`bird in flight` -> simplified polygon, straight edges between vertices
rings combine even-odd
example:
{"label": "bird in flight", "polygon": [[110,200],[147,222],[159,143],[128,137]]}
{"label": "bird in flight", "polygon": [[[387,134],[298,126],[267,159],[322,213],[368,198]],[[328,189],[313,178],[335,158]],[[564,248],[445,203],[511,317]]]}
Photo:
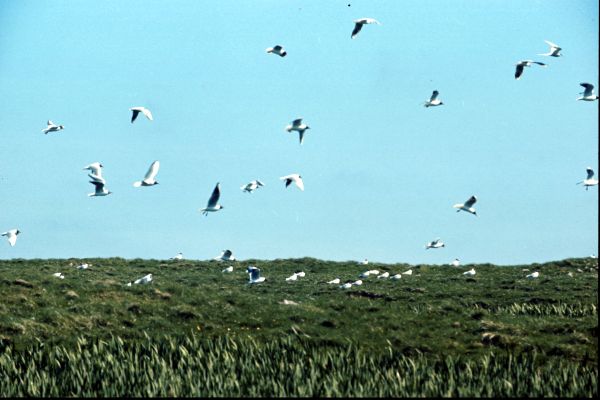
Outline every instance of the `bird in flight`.
{"label": "bird in flight", "polygon": [[533,64],[536,64],[541,66],[546,67],[545,63],[529,60],[525,60],[523,61],[519,61],[516,65],[515,75],[515,79],[519,80],[522,74],[523,74],[524,68],[525,67],[529,67]]}
{"label": "bird in flight", "polygon": [[47,127],[41,131],[45,134],[46,134],[50,132],[55,132],[64,129],[64,126],[62,125],[57,125],[55,124],[50,120],[47,121]]}
{"label": "bird in flight", "polygon": [[476,216],[477,216],[476,211],[472,206],[476,203],[477,199],[473,194],[465,203],[462,203],[456,204],[452,207],[457,208],[457,212],[461,211],[462,210],[470,213]]}
{"label": "bird in flight", "polygon": [[280,177],[280,179],[285,181],[285,183],[286,189],[293,181],[297,187],[302,191],[304,191],[304,186],[302,178],[299,174],[292,174],[282,177]]}
{"label": "bird in flight", "polygon": [[217,183],[209,199],[206,207],[199,210],[201,212],[206,216],[208,215],[208,212],[215,212],[220,210],[224,208],[221,204],[217,204],[219,200],[220,194],[220,185],[221,184]]}
{"label": "bird in flight", "polygon": [[110,194],[112,194],[113,193],[105,188],[105,184],[106,183],[92,180],[88,182],[92,183],[95,187],[95,192],[88,194],[89,197],[102,196],[106,196]]}
{"label": "bird in flight", "polygon": [[599,183],[598,179],[594,179],[594,173],[593,168],[589,167],[586,169],[587,175],[587,176],[585,180],[576,183],[579,184],[583,184],[585,187],[587,191],[590,186],[595,186]]}
{"label": "bird in flight", "polygon": [[157,160],[152,163],[147,172],[143,180],[134,182],[133,186],[135,187],[148,186],[152,186],[158,184],[159,182],[155,180],[155,178],[158,172],[160,165],[159,161]]}
{"label": "bird in flight", "polygon": [[106,182],[104,178],[102,176],[102,171],[103,165],[99,162],[95,162],[90,164],[83,168],[83,170],[89,170],[92,172],[87,175],[95,182],[105,183]]}
{"label": "bird in flight", "polygon": [[253,266],[248,266],[247,271],[249,275],[249,284],[253,284],[263,282],[267,279],[266,278],[260,276],[260,269],[257,268]]}
{"label": "bird in flight", "polygon": [[594,89],[594,85],[587,83],[580,83],[580,86],[584,87],[585,91],[579,94],[582,94],[582,97],[577,98],[577,100],[590,101],[594,101],[600,98],[598,95],[593,95]]}
{"label": "bird in flight", "polygon": [[12,229],[10,230],[5,232],[0,235],[5,236],[6,236],[11,247],[14,246],[15,246],[17,239],[17,235],[21,234],[20,230],[16,229]]}
{"label": "bird in flight", "polygon": [[233,255],[232,251],[227,249],[228,250],[223,250],[220,256],[214,258],[215,260],[220,261],[234,261],[236,260],[234,256]]}
{"label": "bird in flight", "polygon": [[266,52],[269,53],[275,54],[281,57],[285,57],[287,54],[287,53],[284,48],[280,45],[275,45],[277,46],[270,47],[266,49]]}
{"label": "bird in flight", "polygon": [[302,146],[305,131],[311,128],[307,125],[302,123],[302,118],[299,118],[294,120],[291,124],[287,125],[285,129],[287,132],[296,131],[299,133],[299,141]]}
{"label": "bird in flight", "polygon": [[438,238],[428,243],[427,243],[425,247],[426,249],[433,248],[438,248],[445,247],[445,243],[441,242],[440,238]]}
{"label": "bird in flight", "polygon": [[264,186],[264,184],[259,180],[254,180],[245,185],[241,186],[241,190],[245,191],[243,192],[251,193],[258,188]]}
{"label": "bird in flight", "polygon": [[147,108],[139,106],[140,107],[134,107],[130,108],[130,111],[132,111],[131,122],[132,123],[135,121],[138,116],[140,112],[145,116],[151,121],[153,121],[153,117],[151,113]]}
{"label": "bird in flight", "polygon": [[544,41],[550,46],[550,49],[548,53],[540,54],[537,55],[546,56],[557,57],[561,57],[560,50],[561,52],[562,48],[555,44],[547,40]]}
{"label": "bird in flight", "polygon": [[354,28],[351,35],[351,38],[354,39],[362,29],[363,25],[368,24],[374,24],[381,25],[381,23],[376,20],[372,18],[361,18],[353,21],[355,24]]}
{"label": "bird in flight", "polygon": [[439,106],[444,104],[443,102],[438,99],[437,98],[439,94],[440,93],[436,90],[434,90],[429,100],[424,103],[424,106],[427,108],[433,106]]}

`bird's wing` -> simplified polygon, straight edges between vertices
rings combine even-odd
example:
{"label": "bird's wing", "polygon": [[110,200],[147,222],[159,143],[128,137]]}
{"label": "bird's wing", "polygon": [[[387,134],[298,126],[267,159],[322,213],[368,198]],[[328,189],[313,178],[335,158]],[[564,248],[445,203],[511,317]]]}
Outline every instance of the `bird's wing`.
{"label": "bird's wing", "polygon": [[302,131],[299,131],[299,140],[301,145],[302,145],[305,131],[304,130],[300,130]]}
{"label": "bird's wing", "polygon": [[17,235],[12,234],[14,235],[8,235],[8,240],[11,246],[14,246],[16,244],[17,236]]}
{"label": "bird's wing", "polygon": [[216,206],[220,196],[220,188],[219,183],[217,183],[209,199],[207,207],[212,207]]}
{"label": "bird's wing", "polygon": [[524,65],[523,65],[519,63],[519,64],[516,65],[515,75],[515,79],[519,79],[522,74],[524,69]]}
{"label": "bird's wing", "polygon": [[230,250],[224,250],[222,256],[222,257],[229,258],[232,256],[232,251]]}
{"label": "bird's wing", "polygon": [[90,181],[95,187],[95,192],[98,193],[103,193],[104,189],[105,182],[94,181]]}
{"label": "bird's wing", "polygon": [[260,186],[264,186],[264,183],[263,183],[259,180],[254,181],[256,182],[256,184]]}
{"label": "bird's wing", "polygon": [[587,179],[592,179],[594,175],[594,173],[593,169],[589,168],[586,169],[587,175]]}
{"label": "bird's wing", "polygon": [[147,108],[142,108],[142,112],[148,119],[152,121],[153,119],[153,117],[150,111],[151,110],[145,109]]}
{"label": "bird's wing", "polygon": [[356,22],[353,30],[351,36],[351,38],[353,38],[359,33],[362,28],[363,23]]}
{"label": "bird's wing", "polygon": [[56,125],[50,120],[48,120],[47,123],[48,126]]}
{"label": "bird's wing", "polygon": [[94,181],[95,182],[99,182],[105,184],[106,182],[104,178],[100,175],[92,174],[88,174],[88,177]]}
{"label": "bird's wing", "polygon": [[253,280],[256,280],[260,278],[260,271],[257,267],[250,272],[252,281]]}
{"label": "bird's wing", "polygon": [[302,178],[298,177],[295,179],[294,180],[296,185],[300,190],[304,191],[304,186]]}
{"label": "bird's wing", "polygon": [[561,50],[561,48],[557,45],[547,40],[543,40],[550,46],[552,47],[550,48],[554,48],[558,50]]}
{"label": "bird's wing", "polygon": [[438,97],[439,93],[437,90],[434,90],[432,93],[432,94],[430,98],[430,102],[432,102]]}
{"label": "bird's wing", "polygon": [[581,86],[585,88],[583,95],[585,96],[589,96],[592,94],[594,87],[592,84],[586,83],[580,83],[580,87]]}
{"label": "bird's wing", "polygon": [[475,203],[476,203],[477,199],[475,196],[471,196],[464,204],[465,207],[468,208],[472,207]]}
{"label": "bird's wing", "polygon": [[302,121],[302,118],[297,118],[299,119],[295,119],[292,123],[292,126],[296,127],[297,126],[301,125]]}
{"label": "bird's wing", "polygon": [[541,66],[546,66],[546,64],[541,62],[533,61],[533,63],[534,63]]}
{"label": "bird's wing", "polygon": [[154,180],[158,172],[160,165],[159,161],[157,160],[152,163],[144,178],[144,180]]}
{"label": "bird's wing", "polygon": [[282,46],[278,45],[277,45],[273,47],[273,50],[279,52],[282,50]]}
{"label": "bird's wing", "polygon": [[139,110],[135,109],[131,109],[132,113],[131,122],[132,124],[136,119],[137,117],[140,112]]}

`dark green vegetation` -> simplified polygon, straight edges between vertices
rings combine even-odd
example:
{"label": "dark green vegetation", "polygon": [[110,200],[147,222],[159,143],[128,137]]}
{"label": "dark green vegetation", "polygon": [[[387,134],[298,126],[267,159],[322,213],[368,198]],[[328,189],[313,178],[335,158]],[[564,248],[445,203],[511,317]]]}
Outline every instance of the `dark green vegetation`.
{"label": "dark green vegetation", "polygon": [[[230,263],[179,261],[92,259],[89,270],[74,269],[81,260],[0,260],[0,395],[205,396],[555,396],[590,397],[597,394],[598,358],[597,259],[570,259],[551,263],[508,267],[478,265],[461,267],[342,263],[326,262],[313,259],[235,262],[233,274],[222,274],[220,270]],[[413,274],[395,282],[368,276],[363,285],[346,291],[325,282],[334,278],[354,279],[367,268],[399,273],[412,267]],[[249,263],[258,266],[268,281],[249,287],[245,268]],[[128,287],[124,284],[152,272],[154,283]],[[307,274],[293,283],[284,279],[298,269]],[[541,276],[536,280],[527,280],[524,276],[537,269]],[[461,274],[473,266],[478,274],[471,278]],[[55,272],[63,272],[65,280],[51,276]],[[299,304],[281,304],[285,298]]]}

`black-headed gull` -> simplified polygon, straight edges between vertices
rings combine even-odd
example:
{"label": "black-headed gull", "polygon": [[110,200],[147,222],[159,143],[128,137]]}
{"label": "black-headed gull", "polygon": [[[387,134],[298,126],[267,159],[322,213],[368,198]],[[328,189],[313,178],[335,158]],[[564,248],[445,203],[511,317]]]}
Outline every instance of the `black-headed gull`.
{"label": "black-headed gull", "polygon": [[369,270],[362,273],[361,273],[359,277],[363,278],[367,277],[371,275],[379,275],[380,271],[378,270]]}
{"label": "black-headed gull", "polygon": [[55,132],[64,129],[64,126],[62,125],[57,125],[55,124],[50,120],[47,121],[47,127],[41,131],[45,134],[46,134],[50,132]]}
{"label": "black-headed gull", "polygon": [[17,235],[21,234],[20,230],[16,229],[12,229],[10,230],[5,232],[0,235],[5,236],[6,236],[11,247],[14,246],[15,246],[17,239]]}
{"label": "black-headed gull", "polygon": [[546,65],[545,63],[529,60],[522,60],[524,61],[519,61],[516,65],[515,75],[515,79],[519,80],[522,74],[523,74],[524,68],[525,67],[529,67],[533,64],[536,64],[545,67]]}
{"label": "black-headed gull", "polygon": [[180,251],[178,254],[171,258],[171,260],[177,260],[175,261],[181,260],[183,259],[183,255]]}
{"label": "black-headed gull", "polygon": [[594,89],[594,85],[593,85],[589,83],[580,83],[580,86],[584,87],[585,91],[579,94],[582,94],[582,97],[577,98],[577,100],[590,101],[594,101],[600,98],[598,95],[594,95],[593,93]]}
{"label": "black-headed gull", "polygon": [[220,272],[225,273],[229,273],[233,272],[233,266],[229,266],[225,268]]}
{"label": "black-headed gull", "polygon": [[445,247],[445,244],[439,239],[441,238],[436,238],[436,239],[432,241],[427,243],[425,246],[426,249],[434,248],[438,248]]}
{"label": "black-headed gull", "polygon": [[365,258],[361,263],[363,265],[368,265],[369,263],[368,259]]}
{"label": "black-headed gull", "polygon": [[425,108],[426,107],[439,106],[444,104],[442,101],[437,98],[439,94],[438,90],[434,90],[429,100],[424,103]]}
{"label": "black-headed gull", "polygon": [[78,270],[84,270],[89,268],[89,264],[85,263],[81,264],[76,267]]}
{"label": "black-headed gull", "polygon": [[283,177],[280,177],[280,180],[284,180],[286,188],[293,182],[294,182],[297,187],[302,191],[304,191],[304,186],[302,178],[299,174],[291,174]]}
{"label": "black-headed gull", "polygon": [[65,278],[63,274],[61,272],[57,272],[57,273],[52,274],[53,276],[58,278],[63,279]]}
{"label": "black-headed gull", "polygon": [[409,275],[409,276],[413,274],[413,272],[411,268],[410,270],[403,272],[402,275]]}
{"label": "black-headed gull", "polygon": [[284,48],[280,45],[275,45],[277,46],[270,47],[266,49],[266,52],[269,53],[275,54],[281,57],[285,57],[287,54],[287,53]]}
{"label": "black-headed gull", "polygon": [[527,275],[526,278],[529,279],[535,279],[539,277],[539,272],[536,271],[532,273]]}
{"label": "black-headed gull", "polygon": [[389,272],[385,272],[377,276],[377,279],[385,279],[389,277],[390,276]]}
{"label": "black-headed gull", "polygon": [[252,266],[247,266],[247,271],[249,275],[249,284],[253,284],[262,282],[266,280],[266,278],[260,276],[260,271],[261,270],[256,267]]}
{"label": "black-headed gull", "polygon": [[361,280],[357,280],[353,282],[352,281],[352,285],[357,286],[359,286],[363,284],[363,281]]}
{"label": "black-headed gull", "polygon": [[220,185],[221,184],[217,183],[209,199],[206,207],[199,210],[201,212],[206,216],[210,212],[215,212],[220,210],[224,208],[222,205],[217,204],[220,196]]}
{"label": "black-headed gull", "polygon": [[470,213],[476,216],[477,216],[476,210],[472,206],[477,202],[477,198],[473,195],[464,203],[455,204],[452,208],[457,208],[457,212],[461,211],[462,210]]}
{"label": "black-headed gull", "polygon": [[336,278],[332,280],[327,282],[327,284],[338,284],[340,283],[340,279],[338,278]]}
{"label": "black-headed gull", "polygon": [[599,183],[598,179],[594,179],[594,173],[593,168],[589,167],[586,169],[587,175],[587,176],[585,180],[575,183],[578,184],[583,184],[585,187],[587,191],[590,186],[595,186]]}
{"label": "black-headed gull", "polygon": [[464,272],[463,271],[463,275],[470,276],[474,276],[476,273],[475,269],[473,267],[471,270]]}
{"label": "black-headed gull", "polygon": [[143,180],[134,182],[133,186],[135,187],[148,186],[152,186],[158,184],[159,182],[155,179],[160,167],[160,164],[158,160],[157,160],[152,163],[147,172]]}
{"label": "black-headed gull", "polygon": [[88,194],[89,197],[102,196],[106,196],[110,194],[112,194],[112,192],[105,188],[105,183],[92,180],[88,181],[95,186],[95,192],[91,193]]}
{"label": "black-headed gull", "polygon": [[310,128],[309,126],[303,123],[302,122],[302,118],[299,118],[294,120],[291,124],[287,125],[285,129],[288,132],[295,131],[299,133],[299,141],[302,146],[305,131]]}
{"label": "black-headed gull", "polygon": [[260,180],[254,180],[248,183],[248,184],[241,186],[241,190],[245,191],[243,192],[251,193],[258,188],[264,186],[264,182],[263,184]]}
{"label": "black-headed gull", "polygon": [[298,275],[294,273],[290,276],[284,279],[287,281],[296,281],[298,277]]}
{"label": "black-headed gull", "polygon": [[400,280],[402,276],[401,274],[396,274],[392,276],[391,275],[390,280]]}
{"label": "black-headed gull", "polygon": [[460,265],[460,260],[457,258],[455,258],[452,262],[451,264],[455,267],[459,267]]}
{"label": "black-headed gull", "polygon": [[99,162],[95,162],[90,164],[83,168],[83,170],[88,170],[92,171],[87,175],[94,181],[97,182],[106,183],[105,179],[102,176],[102,171],[103,165]]}
{"label": "black-headed gull", "polygon": [[234,256],[233,255],[232,251],[227,249],[222,251],[220,256],[214,258],[214,260],[221,261],[234,261],[236,260]]}
{"label": "black-headed gull", "polygon": [[350,289],[353,285],[352,281],[347,281],[347,282],[339,286],[340,289]]}
{"label": "black-headed gull", "polygon": [[153,117],[151,113],[147,108],[139,106],[140,107],[134,107],[130,108],[130,111],[132,111],[131,122],[132,123],[136,120],[140,112],[145,116],[151,121],[153,121]]}
{"label": "black-headed gull", "polygon": [[133,282],[133,284],[147,284],[151,282],[152,282],[153,278],[152,274],[148,274],[138,279]]}
{"label": "black-headed gull", "polygon": [[559,57],[563,55],[559,53],[561,52],[562,48],[555,44],[547,40],[543,40],[550,46],[550,51],[547,53],[541,54],[537,54],[539,55],[544,56]]}
{"label": "black-headed gull", "polygon": [[351,38],[354,39],[361,30],[364,24],[374,24],[381,25],[381,23],[376,20],[372,18],[361,18],[353,21],[355,24],[354,28],[351,35]]}

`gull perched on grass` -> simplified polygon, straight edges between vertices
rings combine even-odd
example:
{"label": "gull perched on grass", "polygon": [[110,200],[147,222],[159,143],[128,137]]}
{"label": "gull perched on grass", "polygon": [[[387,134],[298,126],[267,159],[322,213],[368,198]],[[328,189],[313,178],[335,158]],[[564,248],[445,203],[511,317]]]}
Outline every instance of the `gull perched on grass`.
{"label": "gull perched on grass", "polygon": [[599,183],[598,179],[594,179],[594,173],[593,168],[589,167],[586,169],[587,175],[586,179],[580,182],[577,182],[577,184],[583,184],[585,187],[587,191],[590,186],[595,186]]}
{"label": "gull perched on grass", "polygon": [[92,183],[95,187],[95,192],[91,193],[88,194],[89,197],[104,196],[108,196],[106,195],[112,194],[112,192],[105,188],[105,184],[106,183],[92,180],[88,182]]}
{"label": "gull perched on grass", "polygon": [[153,278],[152,274],[148,274],[138,279],[133,282],[133,284],[147,284],[151,282],[152,282]]}
{"label": "gull perched on grass", "polygon": [[374,24],[381,25],[381,23],[376,20],[372,18],[361,18],[353,21],[355,24],[354,28],[351,35],[351,38],[354,39],[362,29],[363,25],[368,24]]}
{"label": "gull perched on grass", "polygon": [[220,185],[221,184],[217,183],[209,199],[206,207],[199,210],[201,212],[206,216],[208,215],[208,212],[215,212],[220,210],[224,208],[222,205],[217,204],[220,196]]}
{"label": "gull perched on grass", "polygon": [[132,111],[131,122],[132,123],[136,120],[140,112],[145,116],[151,121],[153,121],[153,117],[151,113],[147,108],[139,106],[140,107],[134,107],[130,108],[130,111]]}
{"label": "gull perched on grass", "polygon": [[532,273],[527,275],[526,278],[529,279],[535,279],[539,277],[539,273],[540,272],[536,271]]}
{"label": "gull perched on grass", "polygon": [[283,177],[280,177],[280,180],[284,180],[286,188],[293,182],[294,182],[297,187],[302,191],[304,191],[304,186],[302,178],[299,174],[291,174]]}
{"label": "gull perched on grass", "polygon": [[89,268],[89,264],[85,263],[81,264],[76,267],[78,270],[84,270]]}
{"label": "gull perched on grass", "polygon": [[404,275],[412,275],[413,272],[412,269],[409,270],[402,273]]}
{"label": "gull perched on grass", "polygon": [[544,56],[559,57],[563,55],[559,53],[561,52],[562,48],[555,44],[547,40],[543,40],[550,46],[550,51],[547,53],[541,54],[537,54],[539,55]]}
{"label": "gull perched on grass", "polygon": [[462,210],[470,213],[476,216],[477,216],[476,210],[472,207],[477,202],[477,198],[473,195],[464,203],[462,203],[456,204],[452,207],[457,208],[457,212],[461,211]]}
{"label": "gull perched on grass", "polygon": [[11,247],[15,246],[17,239],[17,235],[21,234],[20,230],[16,229],[11,229],[11,230],[4,232],[0,235],[5,236],[6,236]]}
{"label": "gull perched on grass", "polygon": [[429,100],[424,103],[424,106],[427,108],[433,106],[439,106],[444,104],[442,101],[437,98],[439,94],[438,90],[434,90]]}
{"label": "gull perched on grass", "polygon": [[327,282],[327,284],[338,284],[340,283],[340,279],[338,278],[336,278],[332,280]]}
{"label": "gull perched on grass", "polygon": [[590,101],[594,101],[600,98],[598,95],[594,95],[593,93],[594,89],[594,85],[593,85],[589,83],[580,83],[580,86],[584,87],[585,91],[579,94],[582,94],[582,97],[577,98],[577,100]]}
{"label": "gull perched on grass", "polygon": [[389,277],[390,276],[389,272],[385,272],[377,276],[377,279],[384,279]]}
{"label": "gull perched on grass", "polygon": [[457,267],[461,266],[460,265],[460,260],[457,258],[456,258],[451,262],[452,266]]}
{"label": "gull perched on grass", "polygon": [[515,75],[515,79],[519,80],[522,74],[523,74],[524,68],[525,67],[529,67],[533,64],[536,64],[541,66],[546,67],[546,64],[544,63],[539,62],[530,60],[522,60],[524,61],[519,61],[516,65]]}
{"label": "gull perched on grass", "polygon": [[361,280],[357,280],[353,282],[352,285],[358,286],[363,284],[363,281]]}
{"label": "gull perched on grass", "polygon": [[102,171],[103,165],[99,162],[95,162],[90,164],[83,168],[83,170],[88,170],[92,171],[87,176],[94,181],[97,182],[106,183],[105,179],[102,176]]}
{"label": "gull perched on grass", "polygon": [[249,284],[253,284],[262,282],[266,280],[266,278],[260,276],[260,269],[257,268],[253,266],[249,266],[247,267],[247,271],[249,274]]}
{"label": "gull perched on grass", "polygon": [[57,272],[57,273],[52,274],[53,276],[58,278],[63,279],[65,278],[63,274],[61,272]]}
{"label": "gull perched on grass", "polygon": [[50,132],[55,132],[64,129],[64,126],[62,125],[57,125],[55,124],[50,120],[47,121],[47,127],[41,131],[45,134],[46,134]]}
{"label": "gull perched on grass", "polygon": [[269,53],[275,54],[281,57],[285,57],[287,54],[287,53],[284,48],[280,45],[275,45],[277,46],[270,47],[266,49],[266,52]]}
{"label": "gull perched on grass", "polygon": [[445,247],[445,243],[441,242],[440,238],[436,238],[436,239],[432,241],[427,243],[425,246],[426,249],[434,248],[438,248]]}
{"label": "gull perched on grass", "polygon": [[227,249],[228,250],[222,250],[222,252],[220,256],[214,258],[214,260],[221,261],[234,261],[236,260],[234,256],[233,255],[232,251]]}
{"label": "gull perched on grass", "polygon": [[158,184],[159,182],[155,179],[157,174],[159,170],[160,164],[158,160],[157,160],[152,163],[142,181],[138,181],[134,182],[133,186],[135,187],[148,186],[152,186]]}
{"label": "gull perched on grass", "polygon": [[475,269],[473,267],[471,270],[464,272],[463,271],[463,275],[470,276],[474,276],[476,273]]}
{"label": "gull perched on grass", "polygon": [[339,288],[344,289],[350,289],[353,285],[352,281],[347,281],[347,282],[340,286],[339,287]]}
{"label": "gull perched on grass", "polygon": [[181,260],[183,259],[183,255],[180,251],[178,254],[171,258],[171,260],[177,260],[175,261]]}
{"label": "gull perched on grass", "polygon": [[379,275],[380,271],[378,270],[369,270],[362,273],[361,273],[359,277],[364,278],[369,276],[370,275]]}
{"label": "gull perched on grass", "polygon": [[360,263],[363,265],[368,265],[369,263],[368,259],[366,258]]}
{"label": "gull perched on grass", "polygon": [[225,268],[220,272],[225,273],[229,273],[233,272],[233,266],[229,266]]}
{"label": "gull perched on grass", "polygon": [[285,129],[288,132],[295,131],[299,133],[299,139],[300,145],[302,145],[305,131],[311,128],[307,125],[302,123],[302,118],[299,118],[294,120],[291,124],[287,125]]}
{"label": "gull perched on grass", "polygon": [[290,276],[284,279],[287,281],[296,281],[298,277],[298,275],[294,273]]}
{"label": "gull perched on grass", "polygon": [[390,280],[400,280],[402,276],[401,274],[396,274],[392,276],[391,275]]}
{"label": "gull perched on grass", "polygon": [[245,191],[243,192],[251,193],[258,188],[264,186],[264,182],[263,184],[260,180],[254,180],[248,183],[248,184],[241,186],[241,190]]}

